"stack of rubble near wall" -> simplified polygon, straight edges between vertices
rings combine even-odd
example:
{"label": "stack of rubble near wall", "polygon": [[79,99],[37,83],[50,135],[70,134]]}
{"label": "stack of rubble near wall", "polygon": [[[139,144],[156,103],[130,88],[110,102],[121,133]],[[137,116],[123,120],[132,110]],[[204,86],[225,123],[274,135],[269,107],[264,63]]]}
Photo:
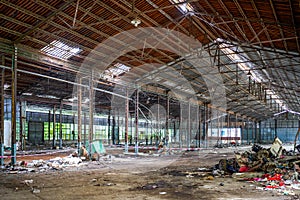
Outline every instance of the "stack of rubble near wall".
{"label": "stack of rubble near wall", "polygon": [[218,175],[231,174],[233,178],[239,181],[248,181],[253,182],[258,184],[257,189],[266,190],[277,190],[289,194],[293,194],[292,190],[296,189],[300,189],[299,179],[300,165],[300,155],[295,155],[295,151],[287,151],[282,147],[282,143],[279,138],[275,138],[273,143],[270,148],[264,148],[256,144],[252,147],[251,151],[246,151],[241,153],[235,152],[235,157],[230,159],[221,159],[218,164],[214,167],[213,172],[214,175]]}

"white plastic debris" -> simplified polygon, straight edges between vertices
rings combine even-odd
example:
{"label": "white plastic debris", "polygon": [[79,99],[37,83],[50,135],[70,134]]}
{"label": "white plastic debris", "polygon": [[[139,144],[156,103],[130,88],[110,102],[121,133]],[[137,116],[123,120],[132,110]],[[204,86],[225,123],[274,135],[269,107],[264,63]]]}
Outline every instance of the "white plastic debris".
{"label": "white plastic debris", "polygon": [[41,192],[40,191],[40,190],[35,188],[33,188],[32,193],[36,194]]}
{"label": "white plastic debris", "polygon": [[282,154],[282,149],[283,151],[282,145],[282,141],[277,137],[276,137],[270,149],[270,152],[277,158],[281,156]]}
{"label": "white plastic debris", "polygon": [[62,162],[63,164],[76,165],[82,162],[82,160],[80,158],[76,157],[66,157],[62,159]]}
{"label": "white plastic debris", "polygon": [[32,184],[33,182],[33,180],[31,179],[29,180],[24,180],[23,183],[26,184]]}
{"label": "white plastic debris", "polygon": [[264,190],[266,188],[262,187],[256,187],[257,190]]}

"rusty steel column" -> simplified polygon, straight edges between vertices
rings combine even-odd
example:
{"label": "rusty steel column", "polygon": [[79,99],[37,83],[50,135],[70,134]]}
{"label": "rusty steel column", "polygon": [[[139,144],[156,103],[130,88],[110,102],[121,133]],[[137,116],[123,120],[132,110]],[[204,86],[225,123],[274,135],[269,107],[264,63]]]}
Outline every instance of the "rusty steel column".
{"label": "rusty steel column", "polygon": [[23,150],[22,147],[23,142],[22,141],[23,135],[23,131],[22,116],[22,102],[20,99],[19,104],[19,122],[20,120],[19,126],[20,130],[19,131],[19,149]]}
{"label": "rusty steel column", "polygon": [[55,149],[56,143],[56,107],[54,104],[53,111],[53,133],[52,144],[52,148]]}
{"label": "rusty steel column", "polygon": [[51,122],[51,110],[49,110],[48,115],[48,141],[50,145],[50,139],[51,141],[50,134],[51,126],[50,128]]}
{"label": "rusty steel column", "polygon": [[238,118],[236,113],[235,115],[235,140],[234,138],[235,143],[235,147],[237,147],[237,136],[238,122]]}
{"label": "rusty steel column", "polygon": [[252,135],[252,144],[256,143],[255,142],[255,131],[254,122],[252,119],[251,123],[252,133],[251,131]]}
{"label": "rusty steel column", "polygon": [[[5,73],[5,68],[2,68],[1,77],[1,89],[0,87],[1,95],[1,102],[0,104],[1,106],[0,111],[1,109],[0,120],[0,166],[3,166],[4,164],[4,91]],[[4,55],[2,58],[2,65],[4,65]]]}
{"label": "rusty steel column", "polygon": [[86,146],[87,140],[86,135],[87,137],[87,129],[86,125],[87,123],[87,119],[86,112],[84,112],[84,120],[83,118],[84,122],[83,120],[84,128],[84,146]]}
{"label": "rusty steel column", "polygon": [[114,114],[112,117],[112,144],[115,145],[116,143],[116,138],[115,140],[116,131],[115,133],[116,129],[116,126],[115,113]]}
{"label": "rusty steel column", "polygon": [[77,87],[77,125],[78,133],[77,142],[78,152],[78,156],[80,156],[81,143],[82,129],[82,119],[81,114],[82,116],[81,112],[82,108],[82,89],[81,85],[82,83],[82,79],[80,76],[79,81],[79,85]]}
{"label": "rusty steel column", "polygon": [[257,121],[255,121],[254,124],[255,138],[255,143],[258,143],[258,134],[257,125]]}
{"label": "rusty steel column", "polygon": [[165,139],[167,147],[169,146],[170,137],[169,136],[169,121],[170,115],[169,117],[170,111],[170,107],[169,102],[170,104],[169,100],[170,102],[169,96],[167,96],[167,107],[166,122],[166,132]]}
{"label": "rusty steel column", "polygon": [[16,124],[17,100],[17,60],[18,50],[16,46],[14,46],[14,52],[12,62],[12,81],[11,86],[12,106],[12,111],[11,109],[12,115],[12,119],[11,124],[12,122],[11,131],[11,164],[13,167],[16,163],[16,149],[17,151],[16,144],[16,128],[17,122]]}
{"label": "rusty steel column", "polygon": [[135,152],[137,155],[139,151],[138,147],[139,149],[138,140],[138,126],[139,110],[139,92],[137,88],[136,93],[136,98],[135,113]]}
{"label": "rusty steel column", "polygon": [[275,138],[276,138],[278,134],[277,135],[278,131],[277,133],[278,128],[277,130],[278,123],[277,125],[277,119],[274,119],[274,124],[275,128],[274,126],[275,132]]}
{"label": "rusty steel column", "polygon": [[93,70],[89,81],[90,86],[89,91],[89,149],[90,159],[91,157],[93,134],[93,129],[94,121],[93,117],[94,105],[94,89],[93,84],[94,86],[93,73],[94,73]]}
{"label": "rusty steel column", "polygon": [[108,135],[107,139],[108,141],[107,142],[110,147],[111,143],[111,110],[109,110],[108,114],[108,118],[107,122],[109,122],[107,124],[108,128],[107,126],[108,130]]}
{"label": "rusty steel column", "polygon": [[115,143],[119,145],[120,143],[120,121],[119,117],[120,113],[119,115],[119,108],[117,111],[117,136],[116,140],[117,142]]}
{"label": "rusty steel column", "polygon": [[63,104],[61,101],[60,106],[60,115],[59,120],[60,118],[59,124],[60,122],[59,136],[59,149],[62,149],[62,110]]}
{"label": "rusty steel column", "polygon": [[191,144],[191,108],[190,101],[189,99],[188,106],[188,122],[187,126],[188,124],[187,129],[188,127],[187,136],[187,146],[188,150],[190,150]]}
{"label": "rusty steel column", "polygon": [[258,126],[258,143],[261,143],[262,141],[262,124],[261,123],[263,122],[259,121],[258,124],[259,128]]}
{"label": "rusty steel column", "polygon": [[128,153],[128,127],[129,111],[129,104],[128,93],[128,89],[126,89],[126,97],[127,97],[125,101],[125,152]]}
{"label": "rusty steel column", "polygon": [[198,138],[198,143],[197,147],[200,148],[201,144],[201,126],[202,120],[201,122],[202,118],[201,113],[202,115],[201,110],[201,106],[200,104],[198,109],[199,111],[198,115],[199,115],[198,121],[199,119],[199,123],[198,128],[199,126],[198,131],[198,135],[197,140]]}
{"label": "rusty steel column", "polygon": [[248,146],[250,142],[249,141],[249,118],[247,118],[247,144]]}
{"label": "rusty steel column", "polygon": [[179,127],[179,147],[181,151],[183,146],[182,143],[182,139],[183,125],[183,109],[181,105],[180,107],[180,112]]}
{"label": "rusty steel column", "polygon": [[26,101],[23,101],[21,99],[19,104],[20,106],[20,133],[19,131],[20,139],[20,147],[18,147],[22,150],[25,150],[25,134],[26,118]]}
{"label": "rusty steel column", "polygon": [[231,138],[231,128],[230,117],[230,113],[228,113],[227,118],[227,145],[229,145]]}
{"label": "rusty steel column", "polygon": [[208,118],[209,116],[208,103],[205,103],[205,114],[204,112],[205,118],[205,148],[208,148],[208,144],[209,140],[208,135],[208,120],[209,120]]}

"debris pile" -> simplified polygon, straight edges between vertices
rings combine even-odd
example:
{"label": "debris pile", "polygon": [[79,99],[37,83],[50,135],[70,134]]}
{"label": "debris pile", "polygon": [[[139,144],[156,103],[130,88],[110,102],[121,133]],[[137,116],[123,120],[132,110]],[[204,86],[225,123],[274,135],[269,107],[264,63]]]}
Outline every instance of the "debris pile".
{"label": "debris pile", "polygon": [[58,157],[48,160],[42,160],[44,159],[37,160],[33,160],[29,162],[23,161],[18,162],[15,166],[10,166],[10,164],[9,164],[3,168],[2,169],[2,170],[7,171],[12,174],[15,173],[37,172],[43,172],[49,170],[62,170],[63,168],[70,167],[78,167],[82,165],[83,165],[82,159],[81,159],[77,157],[73,157],[72,155],[65,157]]}
{"label": "debris pile", "polygon": [[215,176],[222,176],[226,174],[229,174],[238,181],[245,181],[257,184],[256,188],[260,190],[275,190],[280,193],[286,195],[295,195],[294,190],[300,189],[299,175],[300,169],[299,165],[300,163],[300,156],[294,155],[294,152],[290,151],[286,151],[282,146],[282,143],[279,138],[275,138],[274,142],[270,148],[264,148],[256,144],[252,147],[251,151],[247,151],[240,153],[235,151],[235,157],[230,159],[221,159],[218,164],[214,168],[212,174]]}

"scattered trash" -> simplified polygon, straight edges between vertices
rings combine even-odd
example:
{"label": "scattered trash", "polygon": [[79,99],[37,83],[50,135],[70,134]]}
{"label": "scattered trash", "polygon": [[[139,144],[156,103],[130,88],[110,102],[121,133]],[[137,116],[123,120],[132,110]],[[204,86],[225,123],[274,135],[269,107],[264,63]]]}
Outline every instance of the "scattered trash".
{"label": "scattered trash", "polygon": [[33,194],[37,194],[40,193],[40,190],[35,188],[33,188],[32,191]]}
{"label": "scattered trash", "polygon": [[107,183],[103,185],[107,186],[113,186],[117,184],[114,183]]}
{"label": "scattered trash", "polygon": [[208,176],[203,179],[205,180],[214,180],[214,177],[212,176]]}
{"label": "scattered trash", "polygon": [[207,168],[198,168],[199,171],[204,172],[208,172],[212,170],[208,168]]}
{"label": "scattered trash", "polygon": [[[256,144],[252,146],[251,151],[247,151],[240,153],[235,151],[235,158],[221,159],[217,165],[215,165],[211,173],[214,177],[226,175],[229,175],[238,181],[244,181],[254,183],[257,190],[274,190],[283,195],[295,195],[294,190],[300,190],[299,176],[300,170],[300,157],[296,156],[292,153],[285,150],[280,139],[276,137],[271,147],[267,149]],[[213,180],[209,175],[205,180]],[[218,185],[224,186],[224,182]]]}
{"label": "scattered trash", "polygon": [[185,176],[188,178],[190,178],[195,177],[193,175],[189,174]]}
{"label": "scattered trash", "polygon": [[26,180],[22,181],[22,183],[27,184],[32,184],[33,182],[33,180],[31,178],[30,180]]}
{"label": "scattered trash", "polygon": [[82,146],[80,150],[80,155],[82,159],[82,157],[85,158],[87,161],[89,158],[89,152],[87,150],[85,146]]}
{"label": "scattered trash", "polygon": [[100,154],[96,153],[93,153],[92,157],[91,155],[91,160],[94,161],[99,161],[100,159]]}
{"label": "scattered trash", "polygon": [[167,192],[159,192],[159,194],[163,195],[167,194]]}
{"label": "scattered trash", "polygon": [[150,190],[154,189],[161,188],[169,187],[170,185],[170,184],[164,181],[159,181],[155,183],[149,183],[141,187],[141,189],[146,190]]}

